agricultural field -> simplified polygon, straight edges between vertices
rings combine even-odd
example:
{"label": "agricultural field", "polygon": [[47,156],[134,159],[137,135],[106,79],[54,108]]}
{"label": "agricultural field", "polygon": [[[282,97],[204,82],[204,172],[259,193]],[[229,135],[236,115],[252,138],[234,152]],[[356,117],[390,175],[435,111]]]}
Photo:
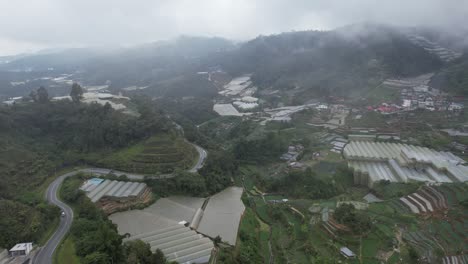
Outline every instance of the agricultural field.
{"label": "agricultural field", "polygon": [[349,116],[348,117],[346,121],[346,124],[352,127],[363,127],[370,128],[381,127],[383,128],[387,126],[386,119],[386,117],[381,114],[374,112],[365,112],[360,119],[356,119]]}
{"label": "agricultural field", "polygon": [[[430,257],[435,254],[439,257],[444,256],[455,255],[468,252],[468,234],[465,229],[468,223],[468,210],[465,205],[460,204],[466,202],[468,198],[467,192],[468,188],[466,184],[457,185],[451,184],[445,184],[440,186],[426,187],[420,189],[412,196],[417,198],[427,200],[427,203],[415,203],[416,199],[411,200],[408,197],[407,201],[413,202],[413,208],[412,213],[419,214],[423,216],[417,227],[410,229],[404,233],[403,238],[421,255]],[[413,212],[415,206],[419,212]],[[419,197],[414,195],[419,193]]]}
{"label": "agricultural field", "polygon": [[170,173],[177,169],[187,169],[193,166],[198,157],[198,153],[194,147],[185,141],[182,137],[166,134],[158,134],[144,141],[126,149],[117,152],[99,161],[98,165],[108,168],[130,172],[147,174],[164,173]]}
{"label": "agricultural field", "polygon": [[[343,191],[339,195],[326,199],[294,199],[278,193],[268,194],[262,186],[262,177],[270,178],[278,165],[249,166],[244,164],[240,170],[243,176],[243,183],[247,196],[245,202],[248,212],[252,212],[257,220],[252,232],[257,242],[264,263],[269,263],[269,256],[272,255],[273,263],[335,263],[339,261],[345,263],[413,263],[415,254],[421,258],[427,257],[438,261],[445,256],[460,255],[467,251],[466,219],[468,219],[468,210],[460,204],[467,199],[467,185],[444,184],[439,186],[424,186],[420,183],[395,183],[378,185],[373,193],[383,200],[359,208],[361,213],[370,219],[371,227],[360,235],[334,220],[334,212],[344,201],[356,201],[348,203],[367,203],[363,198],[370,190],[366,187],[353,186],[352,181],[346,181],[344,173],[336,173],[341,163],[326,159],[321,161],[314,161],[313,171],[316,172],[315,176],[324,181],[339,182],[338,188]],[[339,254],[340,247],[349,247],[358,257],[354,260],[348,260]],[[399,199],[406,197],[418,202],[419,214],[415,213]],[[309,209],[314,206],[328,208],[329,216],[327,222],[323,221],[321,211],[314,213]],[[250,226],[245,221],[254,221],[244,219],[239,230],[244,230],[244,225]],[[272,251],[267,249],[270,242]],[[424,213],[420,205],[426,209]]]}

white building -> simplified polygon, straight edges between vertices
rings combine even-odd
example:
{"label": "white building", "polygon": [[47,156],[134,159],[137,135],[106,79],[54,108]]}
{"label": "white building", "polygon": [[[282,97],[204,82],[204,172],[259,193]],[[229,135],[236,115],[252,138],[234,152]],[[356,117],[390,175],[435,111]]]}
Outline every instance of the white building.
{"label": "white building", "polygon": [[3,101],[3,104],[8,105],[13,105],[17,102],[23,99],[23,97],[21,96],[19,97],[14,97],[7,99],[9,100]]}
{"label": "white building", "polygon": [[425,100],[426,109],[427,108],[433,108],[434,106],[434,102],[432,98],[431,97],[427,97]]}
{"label": "white building", "polygon": [[453,111],[458,111],[463,109],[465,107],[461,104],[457,103],[451,103],[448,107],[448,109],[446,110]]}
{"label": "white building", "polygon": [[324,104],[321,104],[317,106],[316,109],[319,110],[327,110],[328,108],[328,106]]}
{"label": "white building", "polygon": [[257,98],[250,96],[245,96],[241,98],[242,101],[248,103],[254,103],[258,101],[258,98]]}
{"label": "white building", "polygon": [[412,100],[404,99],[403,102],[402,106],[405,108],[410,109],[412,104],[411,101]]}
{"label": "white building", "polygon": [[33,247],[31,242],[27,242],[29,243],[23,243],[17,244],[12,248],[11,248],[9,252],[12,257],[20,256],[24,256],[29,254]]}
{"label": "white building", "polygon": [[342,247],[341,249],[340,247],[340,253],[345,257],[349,259],[350,258],[354,258],[356,257],[355,253],[350,250],[350,249],[346,247]]}
{"label": "white building", "polygon": [[429,91],[429,87],[426,85],[419,85],[415,87],[413,87],[413,91],[418,92],[427,92]]}

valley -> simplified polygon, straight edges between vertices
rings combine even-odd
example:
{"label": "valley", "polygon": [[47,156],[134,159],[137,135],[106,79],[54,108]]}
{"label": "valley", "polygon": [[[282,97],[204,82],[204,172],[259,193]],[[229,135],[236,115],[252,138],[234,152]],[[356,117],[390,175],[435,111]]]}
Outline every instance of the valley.
{"label": "valley", "polygon": [[33,263],[256,263],[468,263],[468,195],[468,116],[466,112],[466,50],[443,42],[422,30],[363,23],[324,31],[298,31],[258,37],[241,43],[215,38],[181,37],[173,41],[113,50],[96,57],[90,50],[66,50],[56,54],[13,58],[0,66],[0,213],[9,216],[0,218],[0,248],[11,249],[16,243],[31,242],[34,246],[29,259]]}

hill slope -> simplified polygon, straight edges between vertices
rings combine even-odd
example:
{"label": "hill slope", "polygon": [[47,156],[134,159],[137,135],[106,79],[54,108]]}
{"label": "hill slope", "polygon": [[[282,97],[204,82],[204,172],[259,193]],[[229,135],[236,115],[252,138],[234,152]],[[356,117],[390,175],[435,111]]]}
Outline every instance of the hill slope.
{"label": "hill slope", "polygon": [[[62,51],[58,53],[37,55],[21,57],[9,63],[0,65],[0,70],[31,69],[35,72],[55,68],[50,74],[74,73],[72,78],[87,85],[97,85],[110,84],[109,89],[115,92],[127,87],[137,86],[142,88],[134,91],[152,96],[168,96],[181,97],[188,96],[211,97],[216,96],[216,87],[205,77],[196,73],[221,69],[232,76],[248,73],[253,74],[252,79],[260,89],[265,88],[280,89],[292,94],[297,100],[306,100],[313,97],[330,95],[349,96],[360,96],[364,91],[374,87],[387,77],[412,76],[437,71],[447,65],[438,54],[410,38],[419,34],[434,43],[441,39],[413,30],[409,30],[381,25],[357,24],[329,31],[306,31],[283,33],[278,35],[260,36],[247,42],[236,45],[229,41],[219,38],[182,37],[172,41],[154,43],[125,49],[115,49],[100,53],[95,50],[78,49]],[[15,90],[24,92],[29,89],[22,86],[11,87],[10,82],[17,82],[26,78],[35,80],[42,76],[28,76],[33,73],[21,74],[16,73],[16,78],[10,78],[10,73],[0,78],[2,89],[13,95]],[[442,41],[441,46],[447,44]]]}
{"label": "hill slope", "polygon": [[254,73],[253,80],[261,87],[267,87],[271,86],[276,89],[286,89],[301,88],[307,90],[313,90],[319,95],[348,95],[351,90],[359,90],[373,85],[387,76],[407,76],[421,74],[439,69],[442,65],[441,60],[410,41],[404,34],[393,28],[382,26],[357,25],[342,28],[332,31],[309,31],[285,33],[266,37],[262,36],[246,43],[238,50],[231,53],[229,61],[226,57],[219,59],[225,68],[234,73]]}
{"label": "hill slope", "polygon": [[458,59],[450,63],[434,76],[431,82],[431,86],[438,88],[453,94],[460,95],[468,96],[468,55],[466,54]]}
{"label": "hill slope", "polygon": [[114,168],[122,171],[148,174],[161,173],[170,173],[178,168],[182,170],[190,168],[198,157],[198,154],[194,147],[189,144],[179,137],[160,133],[143,142],[130,147],[130,148],[119,151],[99,161],[98,165],[105,167]]}

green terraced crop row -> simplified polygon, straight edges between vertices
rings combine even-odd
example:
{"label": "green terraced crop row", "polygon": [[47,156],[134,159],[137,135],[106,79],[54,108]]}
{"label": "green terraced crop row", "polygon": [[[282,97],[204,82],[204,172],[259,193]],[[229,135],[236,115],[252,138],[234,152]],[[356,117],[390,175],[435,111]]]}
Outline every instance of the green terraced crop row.
{"label": "green terraced crop row", "polygon": [[172,163],[177,162],[184,159],[185,157],[184,153],[174,152],[176,153],[166,154],[139,154],[132,158],[132,161],[136,162],[147,163]]}
{"label": "green terraced crop row", "polygon": [[182,138],[174,138],[168,135],[161,134],[153,137],[147,140],[122,151],[120,151],[102,160],[100,165],[124,171],[147,174],[162,173],[170,173],[177,169],[186,169],[191,167],[198,155],[194,147],[189,144]]}

